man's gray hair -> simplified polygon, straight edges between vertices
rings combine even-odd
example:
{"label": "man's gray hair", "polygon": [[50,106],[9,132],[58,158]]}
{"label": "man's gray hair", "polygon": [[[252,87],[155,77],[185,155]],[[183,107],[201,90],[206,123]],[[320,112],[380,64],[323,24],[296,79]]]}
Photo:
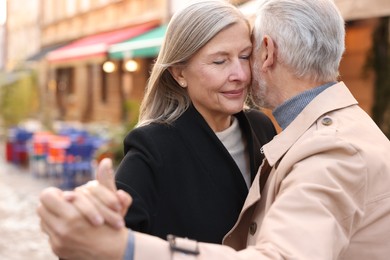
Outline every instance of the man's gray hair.
{"label": "man's gray hair", "polygon": [[292,70],[297,77],[301,78],[305,78],[319,82],[326,82],[338,80],[339,72],[339,65],[345,49],[345,23],[333,0],[258,0],[262,1],[258,10],[253,33],[256,40],[254,44],[256,49],[260,48],[261,43],[263,36],[267,35],[271,37],[277,46],[277,50],[278,60],[287,66]]}

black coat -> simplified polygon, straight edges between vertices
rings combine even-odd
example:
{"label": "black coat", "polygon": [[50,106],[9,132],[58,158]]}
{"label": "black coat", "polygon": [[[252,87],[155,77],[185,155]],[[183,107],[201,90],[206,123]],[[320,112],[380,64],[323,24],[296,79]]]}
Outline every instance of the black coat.
{"label": "black coat", "polygon": [[[232,228],[238,217],[248,192],[244,179],[234,160],[215,134],[195,108],[191,106],[184,114],[171,125],[155,123],[132,130],[124,140],[125,157],[119,166],[116,175],[117,187],[126,191],[133,197],[133,203],[125,217],[126,226],[134,230],[158,236],[165,239],[167,234],[172,234],[206,242],[221,243],[224,235]],[[260,146],[271,140],[276,133],[273,125],[269,118],[261,112],[253,110],[249,112],[235,114],[249,145],[251,175],[253,179],[262,161]],[[251,129],[257,129],[255,137]]]}

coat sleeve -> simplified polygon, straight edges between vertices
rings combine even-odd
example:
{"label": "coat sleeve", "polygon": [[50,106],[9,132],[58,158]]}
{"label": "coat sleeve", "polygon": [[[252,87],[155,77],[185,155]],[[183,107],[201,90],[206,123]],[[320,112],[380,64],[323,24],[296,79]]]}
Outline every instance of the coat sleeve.
{"label": "coat sleeve", "polygon": [[233,260],[256,260],[269,259],[276,260],[285,258],[262,258],[262,254],[254,246],[250,246],[241,251],[236,251],[229,246],[209,243],[198,243],[199,255],[186,254],[176,251],[175,252],[171,251],[169,244],[167,241],[157,237],[137,232],[134,232],[135,242],[133,258],[123,260],[153,260],[157,259],[162,260],[192,260],[196,259],[201,260],[212,260],[216,259]]}
{"label": "coat sleeve", "polygon": [[152,217],[154,213],[156,203],[158,199],[158,189],[156,186],[156,173],[161,172],[159,169],[161,160],[160,156],[151,135],[142,130],[135,129],[124,139],[125,155],[117,169],[115,177],[117,188],[127,192],[133,197],[133,202],[125,217],[126,226],[134,230],[142,232],[149,232]]}
{"label": "coat sleeve", "polygon": [[252,248],[239,252],[227,246],[217,244],[205,243],[198,243],[199,255],[186,254],[179,252],[172,252],[167,241],[156,237],[141,233],[135,232],[135,241],[134,254],[132,259],[124,259],[127,260],[153,260],[157,259],[162,260],[190,260],[197,259],[201,260],[220,259],[228,260],[233,259],[239,260],[240,259],[258,259],[257,256],[256,251]]}

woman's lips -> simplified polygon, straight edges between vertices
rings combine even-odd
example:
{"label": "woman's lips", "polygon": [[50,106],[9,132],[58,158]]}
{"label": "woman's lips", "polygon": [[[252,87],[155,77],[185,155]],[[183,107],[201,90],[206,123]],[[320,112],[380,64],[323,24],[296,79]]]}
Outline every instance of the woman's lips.
{"label": "woman's lips", "polygon": [[230,97],[238,97],[242,95],[244,91],[244,89],[236,89],[238,90],[233,90],[221,92],[223,93],[223,95]]}

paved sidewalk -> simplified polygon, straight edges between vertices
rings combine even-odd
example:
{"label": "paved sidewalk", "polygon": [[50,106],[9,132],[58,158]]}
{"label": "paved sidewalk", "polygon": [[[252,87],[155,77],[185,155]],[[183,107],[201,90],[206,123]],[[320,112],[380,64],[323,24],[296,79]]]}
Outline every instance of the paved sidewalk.
{"label": "paved sidewalk", "polygon": [[0,238],[0,259],[9,260],[47,260],[58,259],[51,251],[48,242],[47,236],[41,232],[39,224],[39,219],[36,213],[36,208],[38,204],[39,193],[43,188],[53,185],[50,181],[43,178],[39,179],[34,177],[27,169],[19,168],[7,163],[4,156],[4,147],[0,142]]}

